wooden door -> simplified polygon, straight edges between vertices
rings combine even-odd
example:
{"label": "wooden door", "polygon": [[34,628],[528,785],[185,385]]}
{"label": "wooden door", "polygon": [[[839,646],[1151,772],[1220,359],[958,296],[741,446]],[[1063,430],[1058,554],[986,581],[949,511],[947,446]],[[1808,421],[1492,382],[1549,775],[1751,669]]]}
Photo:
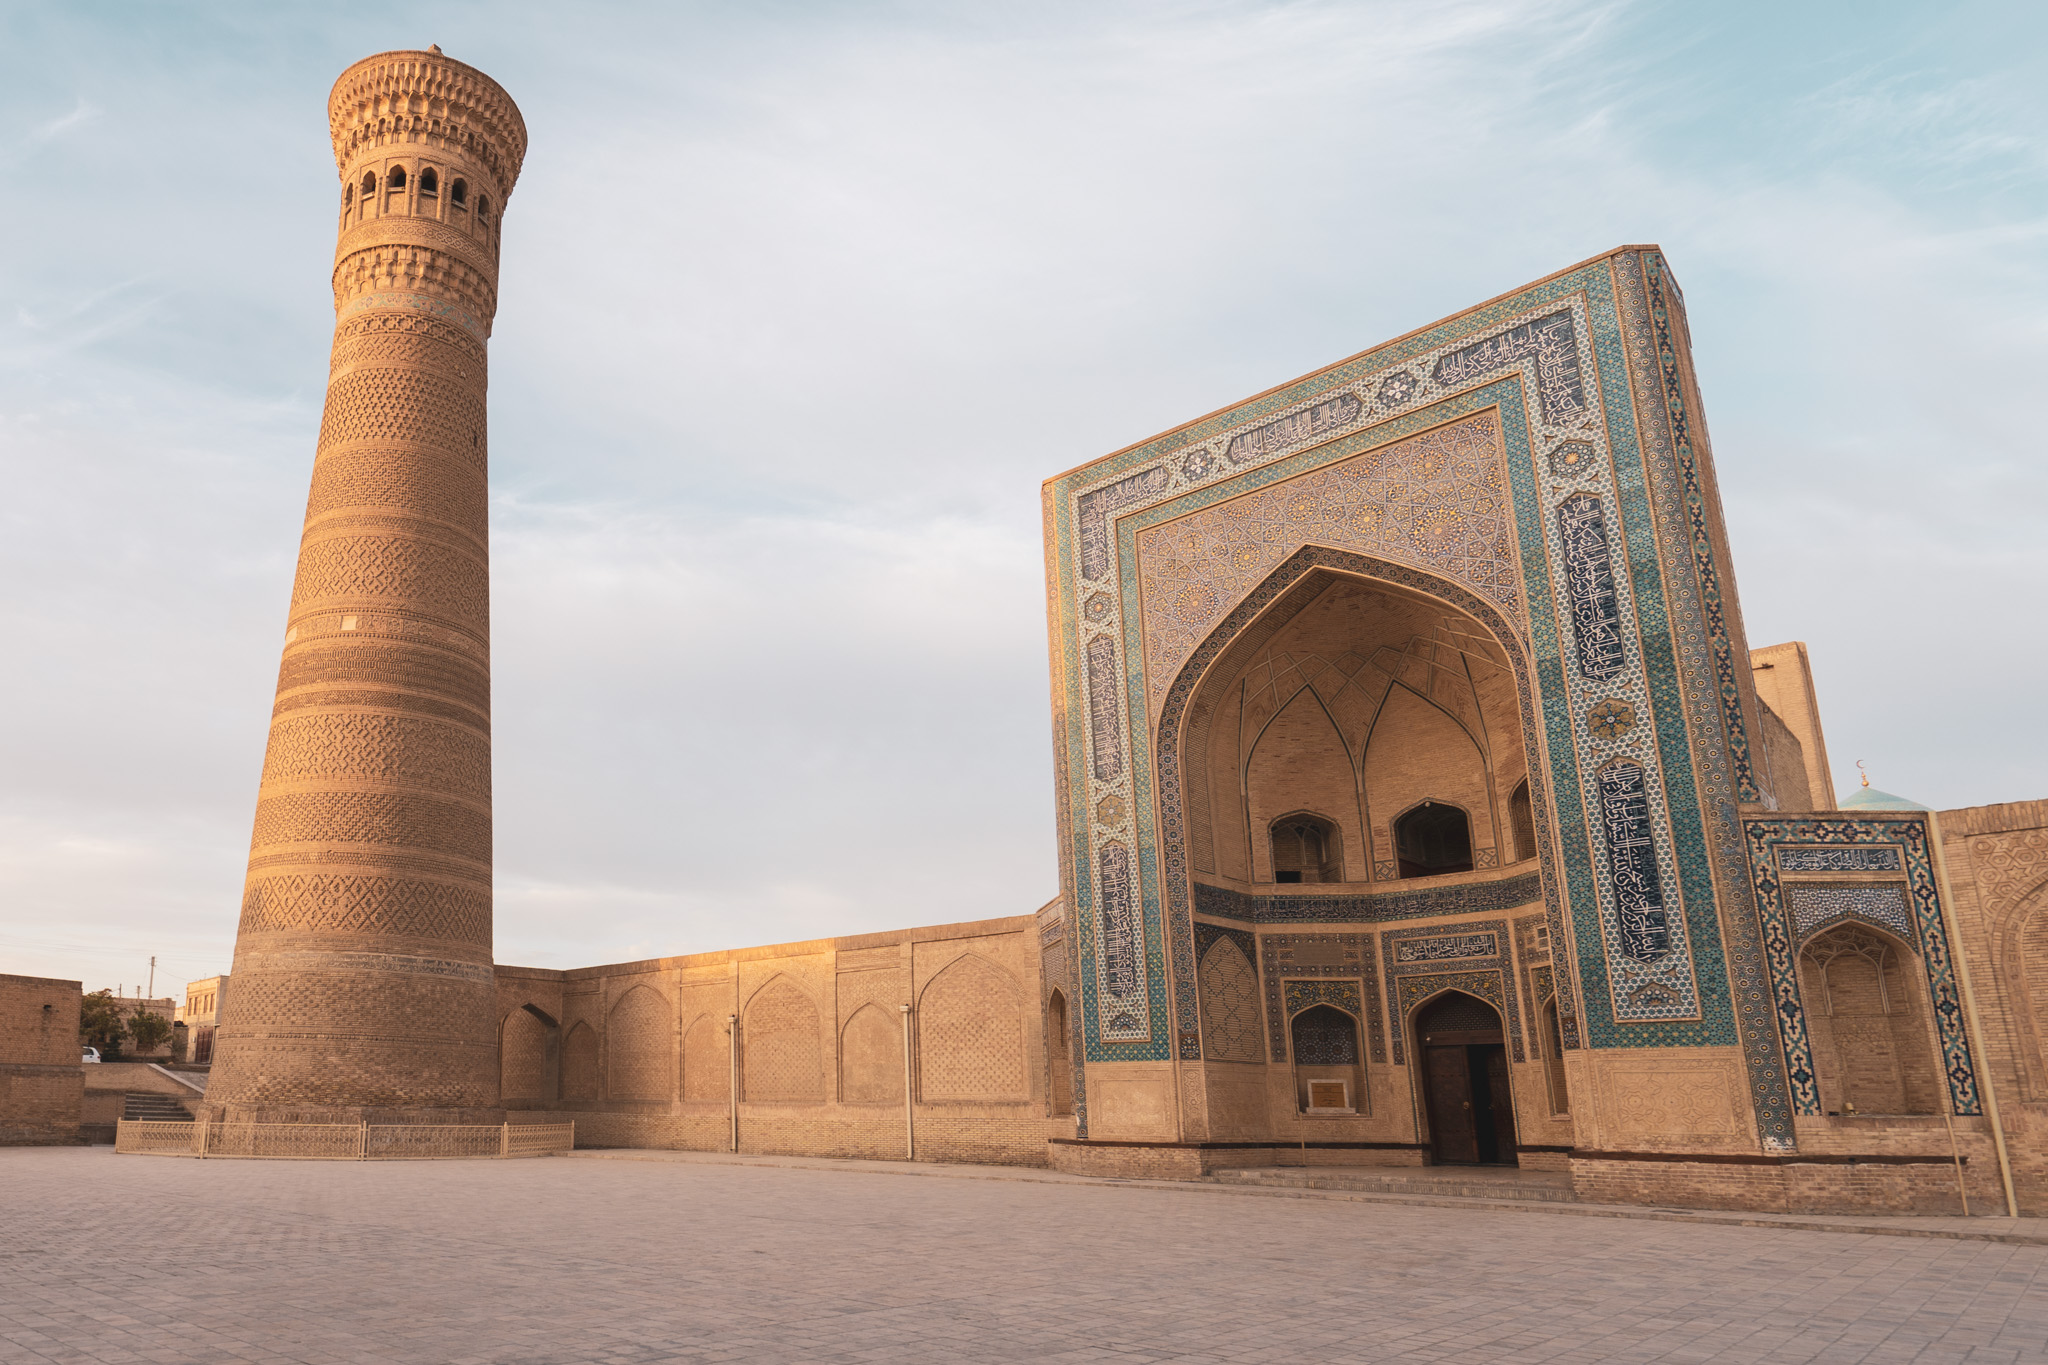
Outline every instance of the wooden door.
{"label": "wooden door", "polygon": [[1487,1050],[1486,1070],[1489,1092],[1489,1100],[1496,1151],[1491,1159],[1502,1164],[1516,1165],[1518,1144],[1505,1048],[1500,1045],[1492,1045]]}
{"label": "wooden door", "polygon": [[1425,1047],[1424,1080],[1433,1158],[1439,1164],[1473,1164],[1480,1161],[1471,1099],[1472,1079],[1465,1045]]}

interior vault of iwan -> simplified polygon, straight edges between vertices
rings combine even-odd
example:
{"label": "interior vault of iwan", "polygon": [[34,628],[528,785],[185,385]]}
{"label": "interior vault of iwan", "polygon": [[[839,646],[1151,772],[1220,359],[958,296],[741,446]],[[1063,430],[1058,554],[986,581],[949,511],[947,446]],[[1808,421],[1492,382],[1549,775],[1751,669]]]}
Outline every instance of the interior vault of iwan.
{"label": "interior vault of iwan", "polygon": [[1395,823],[1425,803],[1455,807],[1468,817],[1474,866],[1502,866],[1534,852],[1517,848],[1509,802],[1528,769],[1511,668],[1501,647],[1478,621],[1440,602],[1393,586],[1333,575],[1277,629],[1245,631],[1246,650],[1226,651],[1190,706],[1188,782],[1207,789],[1189,793],[1194,868],[1220,879],[1253,884],[1276,881],[1274,825],[1305,815],[1332,826],[1322,876],[1311,870],[1304,879],[1361,883],[1402,877]]}

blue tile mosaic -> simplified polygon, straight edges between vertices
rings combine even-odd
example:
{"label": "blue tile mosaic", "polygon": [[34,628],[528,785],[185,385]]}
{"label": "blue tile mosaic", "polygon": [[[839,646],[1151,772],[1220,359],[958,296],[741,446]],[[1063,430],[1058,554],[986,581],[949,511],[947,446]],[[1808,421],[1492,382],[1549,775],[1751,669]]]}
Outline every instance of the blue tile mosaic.
{"label": "blue tile mosaic", "polygon": [[1541,878],[1534,872],[1495,881],[1416,890],[1316,895],[1253,894],[1200,882],[1193,883],[1194,913],[1254,924],[1326,923],[1383,923],[1421,918],[1503,911],[1542,902]]}
{"label": "blue tile mosaic", "polygon": [[1616,892],[1620,932],[1624,953],[1640,962],[1656,962],[1670,950],[1670,938],[1645,787],[1645,771],[1639,763],[1618,759],[1600,769],[1601,816]]}
{"label": "blue tile mosaic", "polygon": [[1366,1025],[1368,1056],[1376,1065],[1387,1061],[1387,1044],[1378,988],[1378,961],[1371,934],[1312,934],[1286,933],[1261,935],[1260,969],[1264,994],[1269,1057],[1276,1064],[1288,1062],[1287,1022],[1294,1012],[1286,1007],[1286,987],[1308,981],[1349,982],[1362,991],[1361,1013]]}
{"label": "blue tile mosaic", "polygon": [[1900,849],[1887,846],[1856,847],[1809,846],[1805,847],[1779,847],[1777,854],[1780,871],[1804,873],[1847,872],[1903,872]]}
{"label": "blue tile mosaic", "polygon": [[1626,653],[1604,515],[1599,498],[1577,493],[1561,501],[1556,512],[1563,549],[1566,590],[1581,674],[1594,681],[1607,681],[1626,667]]}
{"label": "blue tile mosaic", "polygon": [[[1442,930],[1421,928],[1387,931],[1380,938],[1388,998],[1392,1006],[1390,1051],[1395,1065],[1405,1064],[1404,1036],[1406,1022],[1418,1004],[1444,988],[1463,989],[1490,1002],[1502,1013],[1505,1039],[1514,1062],[1526,1060],[1518,997],[1508,956],[1503,947],[1508,940],[1507,921],[1479,921],[1464,927],[1460,937],[1491,939],[1495,946],[1493,953],[1468,954],[1453,963],[1433,958],[1411,959],[1406,951],[1411,944],[1441,944],[1446,941]],[[1454,978],[1483,986],[1452,985]]]}

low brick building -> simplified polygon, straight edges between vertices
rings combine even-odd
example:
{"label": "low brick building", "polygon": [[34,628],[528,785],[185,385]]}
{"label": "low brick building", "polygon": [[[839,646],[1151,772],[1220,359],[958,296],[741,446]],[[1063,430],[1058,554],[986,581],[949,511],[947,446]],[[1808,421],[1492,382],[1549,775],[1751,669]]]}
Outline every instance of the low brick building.
{"label": "low brick building", "polygon": [[0,1145],[72,1144],[79,1141],[84,1084],[79,1037],[82,990],[81,982],[14,975],[0,975]]}
{"label": "low brick building", "polygon": [[230,982],[229,974],[188,982],[185,1002],[177,1008],[176,1022],[186,1028],[185,1060],[192,1065],[211,1066],[214,1038],[219,1024],[221,1008]]}

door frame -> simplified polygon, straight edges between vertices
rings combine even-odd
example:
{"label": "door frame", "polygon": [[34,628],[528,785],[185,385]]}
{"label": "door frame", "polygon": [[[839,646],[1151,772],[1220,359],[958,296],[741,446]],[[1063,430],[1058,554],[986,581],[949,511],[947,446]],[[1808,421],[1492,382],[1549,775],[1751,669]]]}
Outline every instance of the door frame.
{"label": "door frame", "polygon": [[1519,1167],[1519,1155],[1521,1124],[1512,1050],[1508,1045],[1507,1024],[1504,1011],[1492,1002],[1454,986],[1448,986],[1417,1001],[1405,1014],[1405,1034],[1409,1042],[1409,1062],[1411,1101],[1414,1124],[1414,1140],[1430,1154],[1432,1165],[1436,1164],[1432,1131],[1429,1124],[1424,1034],[1416,1025],[1422,1012],[1449,994],[1463,994],[1485,1005],[1500,1022],[1498,1043],[1502,1046],[1509,1091],[1508,1099],[1516,1130],[1515,1149],[1507,1154],[1515,1159],[1510,1164]]}

